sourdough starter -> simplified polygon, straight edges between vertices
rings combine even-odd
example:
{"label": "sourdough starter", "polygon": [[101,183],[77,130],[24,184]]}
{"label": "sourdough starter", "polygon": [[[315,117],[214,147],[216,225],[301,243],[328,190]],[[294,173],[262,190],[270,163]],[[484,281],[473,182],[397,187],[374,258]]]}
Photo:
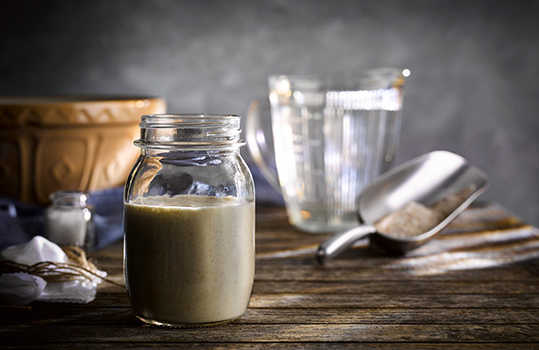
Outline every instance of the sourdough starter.
{"label": "sourdough starter", "polygon": [[138,199],[125,206],[125,229],[124,251],[126,284],[132,308],[137,316],[147,322],[160,324],[181,325],[215,323],[239,318],[246,310],[252,290],[254,275],[254,247],[255,203],[230,197],[179,196],[172,197],[156,196]]}

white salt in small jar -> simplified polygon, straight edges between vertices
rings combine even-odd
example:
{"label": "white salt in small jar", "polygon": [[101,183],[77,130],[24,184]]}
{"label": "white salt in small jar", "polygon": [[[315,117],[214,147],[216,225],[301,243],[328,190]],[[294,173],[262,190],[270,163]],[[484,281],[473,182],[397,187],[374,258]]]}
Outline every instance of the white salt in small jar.
{"label": "white salt in small jar", "polygon": [[46,238],[59,245],[70,245],[79,247],[84,249],[88,249],[94,244],[94,231],[93,216],[90,209],[87,205],[88,195],[78,191],[60,191],[50,194],[52,204],[45,210],[44,217],[44,229]]}

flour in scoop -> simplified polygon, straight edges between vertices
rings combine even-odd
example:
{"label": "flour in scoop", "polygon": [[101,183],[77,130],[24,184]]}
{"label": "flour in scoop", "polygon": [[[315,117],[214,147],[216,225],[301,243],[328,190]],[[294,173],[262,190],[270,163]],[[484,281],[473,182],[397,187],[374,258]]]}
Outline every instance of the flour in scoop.
{"label": "flour in scoop", "polygon": [[393,212],[385,216],[375,224],[377,231],[386,235],[397,238],[406,238],[416,236],[430,230],[443,220],[443,216],[434,210],[416,202],[410,202],[401,209]]}
{"label": "flour in scoop", "polygon": [[374,224],[378,232],[394,238],[410,238],[426,232],[434,228],[456,209],[474,192],[474,186],[469,186],[454,195],[447,196],[443,198],[429,207],[417,202],[410,202],[402,208],[388,214]]}

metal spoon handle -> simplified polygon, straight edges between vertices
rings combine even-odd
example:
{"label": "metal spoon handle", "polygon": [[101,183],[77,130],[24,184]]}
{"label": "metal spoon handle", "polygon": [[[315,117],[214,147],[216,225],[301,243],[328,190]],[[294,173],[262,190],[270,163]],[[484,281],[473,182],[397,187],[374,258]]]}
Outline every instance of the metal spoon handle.
{"label": "metal spoon handle", "polygon": [[354,242],[371,234],[377,231],[373,225],[362,225],[352,229],[338,233],[330,237],[322,243],[319,246],[316,256],[317,260],[322,264],[327,260],[332,259],[348,249]]}

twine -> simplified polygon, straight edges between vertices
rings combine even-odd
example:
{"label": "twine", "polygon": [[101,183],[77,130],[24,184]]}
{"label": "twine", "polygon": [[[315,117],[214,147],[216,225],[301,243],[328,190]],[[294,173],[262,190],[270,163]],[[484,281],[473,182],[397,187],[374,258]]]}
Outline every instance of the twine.
{"label": "twine", "polygon": [[62,249],[66,254],[71,262],[65,263],[59,263],[47,261],[38,263],[31,265],[22,264],[7,260],[1,261],[3,273],[6,269],[10,272],[23,272],[43,278],[46,282],[65,282],[80,279],[86,279],[91,281],[96,277],[102,280],[120,287],[125,287],[124,285],[113,280],[99,275],[99,271],[94,264],[87,259],[86,254],[82,249],[74,246],[63,246]]}

